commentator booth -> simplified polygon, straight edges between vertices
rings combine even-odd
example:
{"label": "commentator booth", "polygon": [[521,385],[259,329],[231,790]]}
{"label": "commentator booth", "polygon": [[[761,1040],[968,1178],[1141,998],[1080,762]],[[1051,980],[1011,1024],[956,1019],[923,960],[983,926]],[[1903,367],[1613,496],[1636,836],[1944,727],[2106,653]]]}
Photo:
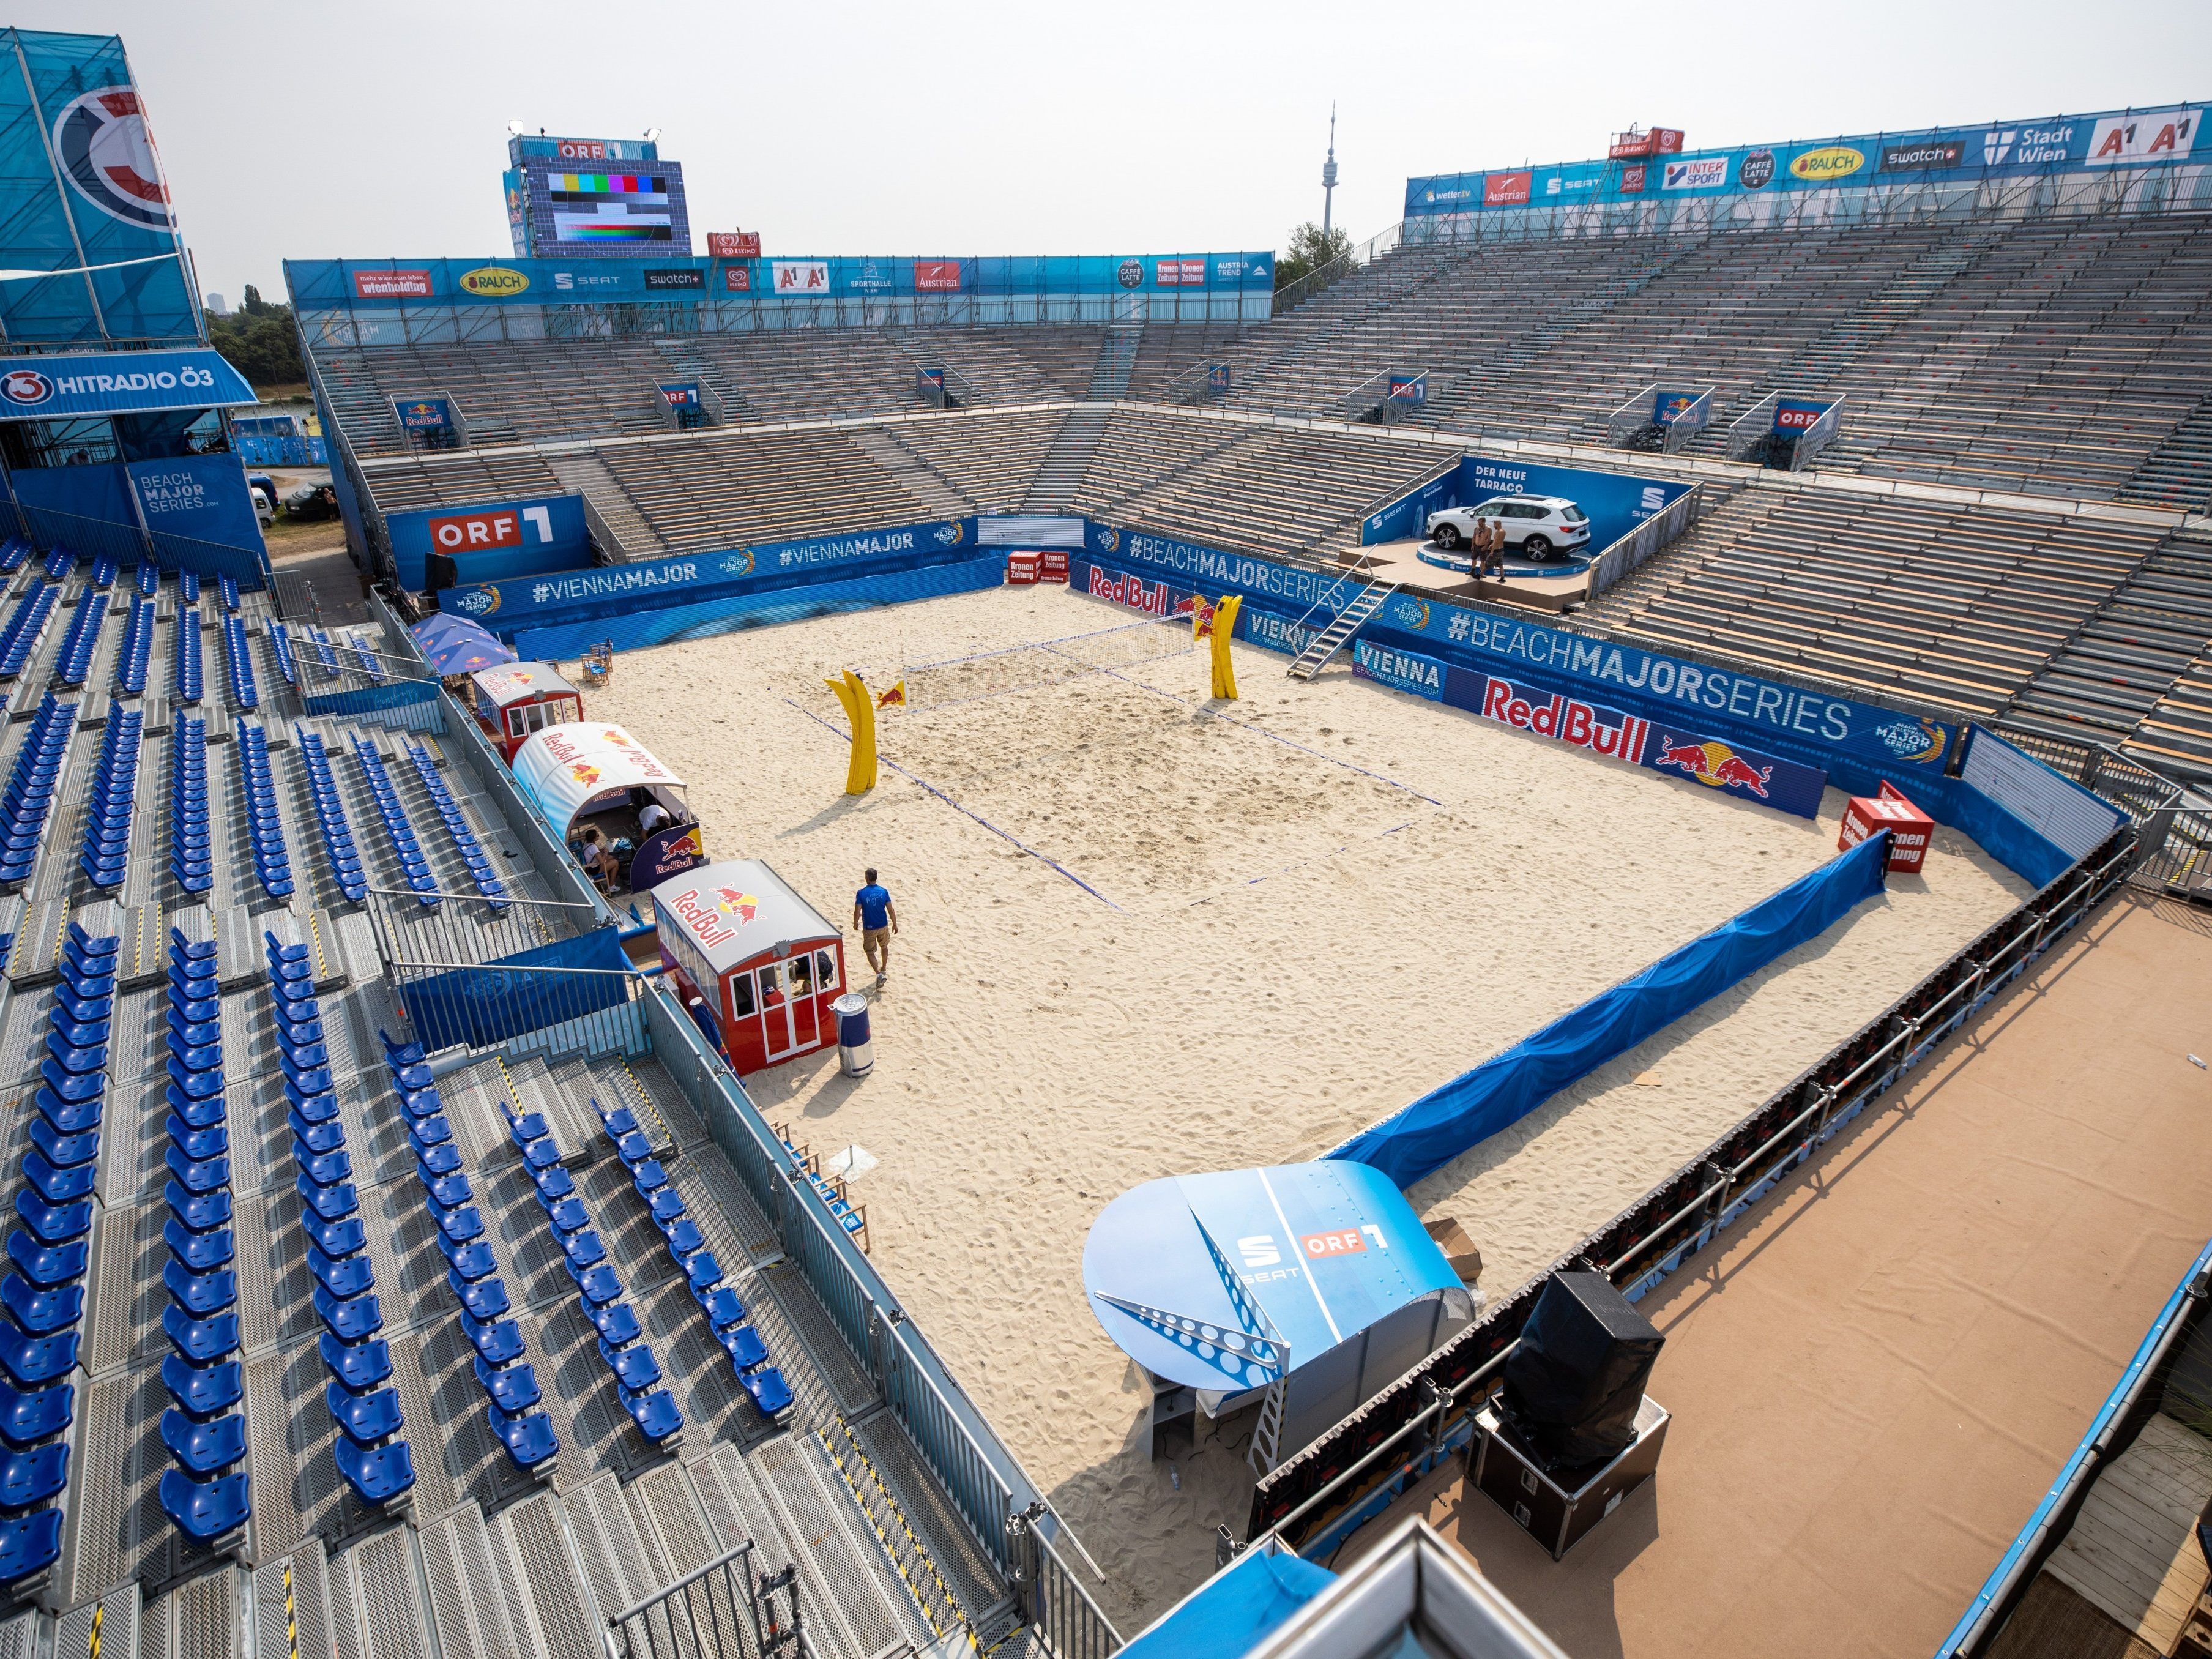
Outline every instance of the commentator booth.
{"label": "commentator booth", "polygon": [[694,868],[650,890],[660,957],[682,989],[682,1000],[740,1074],[792,1060],[836,1042],[837,1026],[831,1006],[845,989],[842,933],[762,860],[738,859]]}
{"label": "commentator booth", "polygon": [[1109,1336],[1152,1377],[1154,1394],[1149,1441],[1154,1459],[1188,1451],[1199,1438],[1199,1422],[1259,1406],[1250,1459],[1263,1473],[1333,1426],[1425,1358],[1474,1316],[1475,1300],[1394,1182],[1373,1167],[1346,1159],[1181,1176],[1150,1182],[1117,1196],[1098,1216],[1085,1243],[1082,1277],[1091,1307]]}
{"label": "commentator booth", "polygon": [[580,859],[589,828],[613,851],[623,884],[638,891],[705,861],[702,831],[687,805],[684,782],[619,726],[597,722],[574,722],[547,726],[532,733],[517,747],[509,763],[520,789],[550,827]]}
{"label": "commentator booth", "polygon": [[511,767],[517,750],[530,735],[551,726],[581,723],[583,713],[580,690],[566,679],[554,664],[532,661],[506,663],[471,674],[473,711],[479,725]]}

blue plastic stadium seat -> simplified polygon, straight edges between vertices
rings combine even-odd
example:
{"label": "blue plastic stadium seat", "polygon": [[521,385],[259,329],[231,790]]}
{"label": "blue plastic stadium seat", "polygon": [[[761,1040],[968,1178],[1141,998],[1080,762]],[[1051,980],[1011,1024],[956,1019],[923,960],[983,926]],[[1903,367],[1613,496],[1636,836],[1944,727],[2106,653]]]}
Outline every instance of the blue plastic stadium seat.
{"label": "blue plastic stadium seat", "polygon": [[462,1159],[458,1148],[449,1141],[426,1147],[414,1148],[419,1167],[434,1176],[441,1176],[455,1172],[460,1169]]}
{"label": "blue plastic stadium seat", "polygon": [[468,1204],[472,1200],[474,1194],[466,1176],[459,1172],[441,1176],[434,1175],[419,1164],[416,1167],[417,1176],[434,1209],[441,1212],[454,1209]]}
{"label": "blue plastic stadium seat", "polygon": [[327,1188],[349,1182],[353,1173],[349,1156],[343,1147],[327,1153],[317,1154],[295,1141],[293,1149],[295,1159],[303,1178],[319,1187]]}
{"label": "blue plastic stadium seat", "polygon": [[22,1156],[21,1172],[40,1197],[51,1204],[64,1204],[91,1196],[97,1186],[97,1172],[91,1164],[81,1164],[68,1170],[57,1170],[35,1149]]}
{"label": "blue plastic stadium seat", "polygon": [[641,1342],[617,1349],[601,1338],[599,1346],[602,1359],[613,1372],[619,1385],[628,1390],[647,1390],[660,1380],[663,1372],[649,1346]]}
{"label": "blue plastic stadium seat", "polygon": [[407,1442],[401,1440],[373,1450],[364,1449],[343,1434],[334,1442],[333,1451],[341,1474],[363,1502],[380,1506],[403,1496],[414,1486],[416,1477]]}
{"label": "blue plastic stadium seat", "polygon": [[585,1229],[561,1237],[561,1244],[572,1274],[592,1267],[605,1260],[607,1252],[596,1230]]}
{"label": "blue plastic stadium seat", "polygon": [[75,1105],[95,1102],[91,1121],[74,1125],[56,1121],[56,1127],[69,1129],[88,1127],[98,1122],[97,1102],[106,1088],[103,1074],[72,1074],[49,1055],[40,1062],[40,1073],[50,1092],[59,1100]]}
{"label": "blue plastic stadium seat", "polygon": [[681,1264],[705,1249],[705,1240],[698,1227],[687,1217],[679,1218],[666,1228],[665,1236],[672,1257]]}
{"label": "blue plastic stadium seat", "polygon": [[479,1241],[458,1245],[441,1234],[435,1242],[448,1261],[451,1272],[465,1280],[473,1281],[490,1277],[497,1272],[496,1260],[489,1246]]}
{"label": "blue plastic stadium seat", "polygon": [[793,1402],[792,1392],[780,1370],[772,1365],[741,1373],[740,1380],[757,1407],[765,1415],[773,1419],[790,1409]]}
{"label": "blue plastic stadium seat", "polygon": [[64,1382],[33,1391],[22,1391],[0,1382],[0,1440],[19,1449],[68,1430],[73,1419],[74,1386]]}
{"label": "blue plastic stadium seat", "polygon": [[532,1110],[509,1121],[510,1137],[518,1146],[526,1146],[530,1142],[544,1138],[550,1133],[549,1126],[542,1114]]}
{"label": "blue plastic stadium seat", "polygon": [[[617,1106],[613,1111],[603,1114],[603,1123],[607,1133],[618,1141],[623,1136],[639,1132],[640,1124],[628,1108]],[[599,1105],[595,1097],[593,1103],[595,1109]]]}
{"label": "blue plastic stadium seat", "polygon": [[521,1152],[526,1163],[532,1170],[546,1168],[560,1163],[562,1156],[559,1147],[550,1136],[542,1136],[521,1146]]}
{"label": "blue plastic stadium seat", "polygon": [[296,1178],[295,1188],[311,1211],[325,1220],[339,1220],[355,1214],[358,1209],[357,1194],[350,1182],[344,1182],[325,1187],[313,1182],[303,1174]]}
{"label": "blue plastic stadium seat", "polygon": [[27,1187],[17,1193],[15,1205],[17,1214],[40,1243],[49,1245],[64,1244],[84,1237],[90,1231],[92,1206],[88,1201],[58,1206],[46,1203]]}
{"label": "blue plastic stadium seat", "polygon": [[312,1125],[331,1123],[339,1116],[339,1108],[335,1091],[314,1096],[301,1096],[286,1085],[285,1093],[289,1105],[288,1121],[296,1119]]}
{"label": "blue plastic stadium seat", "polygon": [[163,1443],[185,1471],[198,1477],[216,1474],[241,1461],[246,1450],[244,1414],[234,1413],[206,1422],[197,1422],[173,1407],[164,1412],[159,1429]]}
{"label": "blue plastic stadium seat", "polygon": [[165,1387],[181,1410],[197,1420],[207,1420],[226,1413],[243,1397],[242,1365],[234,1360],[204,1367],[194,1367],[174,1352],[164,1357],[160,1371]]}
{"label": "blue plastic stadium seat", "polygon": [[9,1231],[7,1243],[7,1255],[26,1279],[34,1285],[44,1289],[67,1283],[82,1276],[88,1265],[88,1246],[85,1240],[55,1247],[41,1246],[26,1230],[18,1227]]}
{"label": "blue plastic stadium seat", "polygon": [[44,1337],[76,1328],[82,1316],[85,1290],[80,1282],[50,1289],[37,1290],[20,1276],[11,1273],[0,1280],[0,1302],[20,1328],[34,1336]]}
{"label": "blue plastic stadium seat", "polygon": [[0,1510],[20,1510],[39,1504],[59,1493],[66,1485],[70,1448],[64,1443],[56,1443],[31,1450],[11,1453],[0,1457]]}
{"label": "blue plastic stadium seat", "polygon": [[332,1297],[327,1290],[319,1285],[313,1292],[313,1302],[319,1317],[331,1334],[348,1342],[360,1341],[381,1329],[383,1323],[379,1300],[374,1293],[343,1299]]}
{"label": "blue plastic stadium seat", "polygon": [[16,1584],[51,1567],[59,1556],[63,1519],[62,1510],[57,1506],[0,1522],[0,1583]]}
{"label": "blue plastic stadium seat", "polygon": [[745,1306],[734,1291],[725,1285],[715,1287],[696,1298],[708,1316],[712,1328],[718,1332],[744,1322],[747,1316]]}
{"label": "blue plastic stadium seat", "polygon": [[374,1269],[366,1254],[358,1254],[334,1260],[311,1244],[308,1249],[309,1267],[319,1286],[331,1297],[342,1300],[360,1296],[374,1288]]}
{"label": "blue plastic stadium seat", "polygon": [[419,1159],[427,1148],[448,1143],[453,1139],[451,1127],[443,1115],[440,1115],[418,1120],[410,1125],[408,1132],[410,1143]]}
{"label": "blue plastic stadium seat", "polygon": [[324,1221],[309,1212],[303,1215],[303,1226],[312,1246],[326,1256],[336,1259],[352,1255],[366,1248],[365,1227],[357,1215],[334,1221]]}
{"label": "blue plastic stadium seat", "polygon": [[97,1157],[100,1141],[100,1131],[94,1129],[75,1134],[65,1134],[55,1129],[42,1115],[32,1114],[28,1128],[29,1139],[50,1165],[58,1168],[73,1168],[91,1164]]}
{"label": "blue plastic stadium seat", "polygon": [[462,1327],[477,1352],[489,1364],[499,1365],[508,1364],[520,1358],[527,1351],[517,1323],[509,1318],[489,1322],[479,1322],[464,1314]]}
{"label": "blue plastic stadium seat", "polygon": [[452,1243],[463,1243],[481,1237],[485,1231],[481,1213],[473,1205],[459,1206],[441,1213],[435,1218],[441,1234]]}
{"label": "blue plastic stadium seat", "polygon": [[647,1394],[622,1394],[623,1403],[645,1438],[656,1446],[664,1446],[680,1435],[684,1420],[672,1395],[665,1389]]}
{"label": "blue plastic stadium seat", "polygon": [[240,1345],[240,1324],[235,1313],[223,1313],[196,1320],[173,1302],[163,1312],[162,1328],[179,1353],[191,1364],[200,1367],[218,1362],[238,1352]]}
{"label": "blue plastic stadium seat", "polygon": [[474,1373],[491,1401],[502,1413],[511,1415],[526,1413],[540,1401],[542,1394],[532,1367],[526,1361],[493,1368],[479,1356],[473,1363]]}
{"label": "blue plastic stadium seat", "polygon": [[565,1167],[556,1164],[540,1170],[532,1170],[531,1175],[541,1200],[549,1203],[574,1194],[575,1189],[573,1179]]}
{"label": "blue plastic stadium seat", "polygon": [[623,1293],[621,1284],[613,1271],[603,1264],[580,1268],[571,1261],[567,1265],[586,1303],[592,1307],[602,1306],[619,1299]]}
{"label": "blue plastic stadium seat", "polygon": [[195,1317],[204,1317],[232,1307],[237,1300],[236,1276],[234,1271],[222,1269],[195,1273],[173,1257],[165,1264],[162,1280],[177,1304]]}
{"label": "blue plastic stadium seat", "polygon": [[373,1445],[398,1431],[404,1425],[398,1392],[391,1387],[362,1394],[350,1393],[334,1381],[326,1386],[325,1402],[334,1419],[346,1436],[363,1445]]}
{"label": "blue plastic stadium seat", "polygon": [[319,1156],[337,1151],[344,1146],[345,1134],[343,1126],[333,1118],[317,1122],[307,1119],[295,1109],[288,1111],[287,1121],[296,1144],[304,1146],[311,1156]]}
{"label": "blue plastic stadium seat", "polygon": [[194,1480],[178,1469],[165,1471],[157,1487],[161,1507],[174,1525],[196,1542],[210,1544],[244,1527],[251,1515],[247,1479],[242,1473],[202,1482]]}
{"label": "blue plastic stadium seat", "polygon": [[717,1332],[718,1340],[734,1364],[741,1371],[749,1370],[765,1363],[769,1357],[765,1346],[755,1328],[747,1324],[741,1324]]}
{"label": "blue plastic stadium seat", "polygon": [[73,1330],[44,1339],[28,1335],[8,1321],[0,1320],[0,1366],[18,1389],[40,1386],[67,1375],[76,1365],[80,1334]]}
{"label": "blue plastic stadium seat", "polygon": [[188,1192],[205,1193],[229,1186],[230,1173],[228,1158],[221,1157],[201,1160],[189,1158],[173,1144],[166,1152],[165,1161],[171,1173]]}
{"label": "blue plastic stadium seat", "polygon": [[358,1393],[374,1390],[392,1376],[388,1344],[380,1338],[348,1345],[326,1330],[318,1340],[320,1355],[335,1380],[350,1392]]}
{"label": "blue plastic stadium seat", "polygon": [[546,1205],[548,1216],[556,1232],[563,1237],[581,1231],[589,1226],[591,1218],[588,1212],[580,1200],[569,1195]]}
{"label": "blue plastic stadium seat", "polygon": [[653,1156],[653,1149],[647,1139],[641,1133],[634,1130],[617,1139],[616,1150],[622,1160],[633,1170]]}
{"label": "blue plastic stadium seat", "polygon": [[195,1232],[185,1227],[178,1218],[173,1217],[164,1224],[163,1236],[169,1250],[189,1270],[197,1273],[224,1266],[232,1261],[234,1251],[234,1235],[227,1229]]}
{"label": "blue plastic stadium seat", "polygon": [[687,1213],[687,1206],[682,1196],[672,1188],[664,1188],[653,1194],[649,1203],[650,1212],[655,1224],[665,1230]]}
{"label": "blue plastic stadium seat", "polygon": [[668,1185],[668,1179],[665,1169],[657,1159],[647,1158],[633,1168],[633,1182],[641,1196],[649,1204],[653,1193]]}
{"label": "blue plastic stadium seat", "polygon": [[190,1231],[203,1231],[227,1225],[233,1217],[232,1196],[228,1190],[197,1194],[189,1193],[173,1179],[165,1185],[165,1199],[173,1214]]}
{"label": "blue plastic stadium seat", "polygon": [[511,1310],[511,1304],[502,1279],[494,1275],[474,1282],[465,1279],[449,1269],[447,1282],[468,1315],[479,1321],[495,1320]]}
{"label": "blue plastic stadium seat", "polygon": [[684,1264],[689,1285],[696,1297],[719,1285],[722,1282],[723,1274],[717,1260],[711,1252],[702,1250],[688,1259]]}
{"label": "blue plastic stadium seat", "polygon": [[487,1407],[489,1423],[494,1435],[505,1446],[513,1462],[526,1473],[544,1474],[557,1456],[558,1441],[548,1415],[543,1413],[519,1416],[503,1413],[495,1403]]}
{"label": "blue plastic stadium seat", "polygon": [[597,1329],[602,1340],[611,1347],[618,1348],[637,1340],[642,1334],[642,1328],[633,1309],[625,1302],[617,1300],[600,1305],[586,1305],[586,1311]]}

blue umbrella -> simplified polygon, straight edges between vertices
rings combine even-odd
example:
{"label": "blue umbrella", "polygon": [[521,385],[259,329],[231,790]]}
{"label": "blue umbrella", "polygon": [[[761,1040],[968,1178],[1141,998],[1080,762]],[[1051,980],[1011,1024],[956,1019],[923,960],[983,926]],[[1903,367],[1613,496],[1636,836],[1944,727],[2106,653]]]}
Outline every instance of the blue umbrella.
{"label": "blue umbrella", "polygon": [[410,633],[430,665],[441,677],[465,673],[517,660],[517,653],[476,622],[444,613],[435,613],[411,627]]}

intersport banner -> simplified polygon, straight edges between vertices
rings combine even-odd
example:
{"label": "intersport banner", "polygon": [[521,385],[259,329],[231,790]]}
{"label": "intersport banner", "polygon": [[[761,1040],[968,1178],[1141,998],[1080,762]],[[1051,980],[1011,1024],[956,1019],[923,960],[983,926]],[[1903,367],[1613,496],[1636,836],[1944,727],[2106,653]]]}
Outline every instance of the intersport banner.
{"label": "intersport banner", "polygon": [[0,322],[11,342],[179,341],[199,337],[199,309],[181,258],[174,211],[143,106],[119,38],[10,29],[0,34],[0,222],[6,227],[7,265],[23,270],[89,272],[64,278],[0,283]]}
{"label": "intersport banner", "polygon": [[2187,105],[1784,143],[1613,161],[1595,161],[1408,179],[1403,210],[1406,219],[1534,208],[1678,200],[1711,196],[1979,180],[2061,173],[2090,175],[2212,160],[2212,137],[2203,131],[2206,106]]}

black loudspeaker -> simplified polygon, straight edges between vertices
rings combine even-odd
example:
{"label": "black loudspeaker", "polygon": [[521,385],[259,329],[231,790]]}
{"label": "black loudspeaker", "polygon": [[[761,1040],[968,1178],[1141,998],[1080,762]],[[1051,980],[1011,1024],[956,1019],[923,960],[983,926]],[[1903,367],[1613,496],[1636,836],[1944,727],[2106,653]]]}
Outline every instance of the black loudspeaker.
{"label": "black loudspeaker", "polygon": [[1556,1273],[1546,1285],[1504,1366],[1501,1403],[1505,1416],[1532,1451],[1561,1468],[1611,1458],[1632,1443],[1638,1407],[1663,1338],[1599,1272]]}
{"label": "black loudspeaker", "polygon": [[456,562],[450,555],[431,551],[426,557],[426,589],[433,592],[460,586],[460,580]]}

